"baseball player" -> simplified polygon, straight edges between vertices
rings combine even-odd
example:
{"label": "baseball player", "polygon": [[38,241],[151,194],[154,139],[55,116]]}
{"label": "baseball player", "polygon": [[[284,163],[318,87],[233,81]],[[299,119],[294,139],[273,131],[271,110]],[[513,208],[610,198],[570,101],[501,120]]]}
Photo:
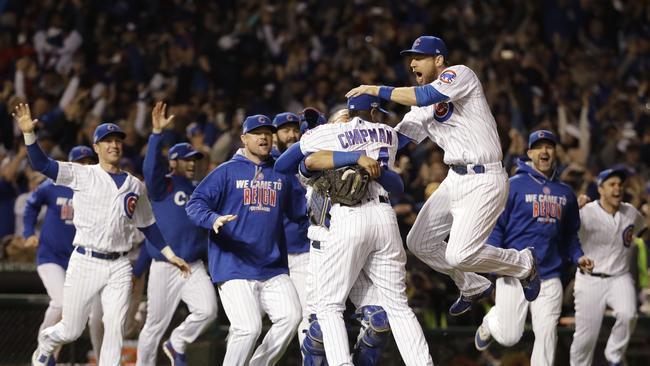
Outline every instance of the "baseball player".
{"label": "baseball player", "polygon": [[[289,275],[297,292],[300,301],[303,317],[298,329],[298,338],[299,344],[302,344],[306,330],[309,324],[309,313],[307,307],[306,282],[309,270],[309,253],[310,243],[307,237],[307,231],[309,224],[307,216],[300,217],[300,221],[295,222],[286,217],[283,220],[287,248],[288,258]],[[273,120],[273,124],[276,129],[276,140],[277,148],[272,148],[271,155],[275,160],[289,147],[298,141],[301,135],[300,128],[300,119],[295,113],[285,112],[275,116]],[[301,199],[305,199],[306,191],[296,176],[294,174],[292,186],[300,190],[300,195]]]}
{"label": "baseball player", "polygon": [[103,321],[105,330],[99,362],[100,366],[119,365],[122,345],[122,333],[131,287],[131,265],[125,255],[130,248],[130,233],[137,227],[163,252],[169,261],[177,265],[185,275],[190,272],[186,262],[175,255],[172,249],[164,244],[164,240],[155,222],[143,183],[119,169],[124,133],[116,124],[104,123],[97,127],[93,135],[94,149],[98,156],[99,164],[86,166],[69,162],[58,162],[47,157],[36,142],[34,130],[37,121],[32,119],[28,105],[20,103],[12,114],[23,134],[31,166],[51,179],[57,184],[67,186],[74,191],[73,200],[75,235],[73,242],[75,248],[71,256],[65,278],[61,321],[39,333],[38,346],[32,357],[33,365],[46,365],[54,349],[79,337],[87,321],[92,299],[100,294],[104,313]]}
{"label": "baseball player", "polygon": [[[318,301],[317,314],[328,364],[335,365],[353,365],[349,350],[347,333],[342,317],[346,299],[361,270],[368,276],[379,292],[379,304],[387,313],[395,339],[403,359],[407,365],[433,364],[420,325],[408,305],[405,290],[405,267],[406,255],[401,242],[395,214],[389,203],[386,191],[379,183],[372,181],[368,193],[360,204],[353,206],[334,204],[330,211],[331,217],[328,240],[320,244],[321,261],[317,284]],[[324,150],[328,151],[329,166],[318,166],[308,158],[305,162],[307,169],[337,168],[357,163],[367,170],[371,177],[378,178],[388,169],[392,169],[398,144],[397,134],[391,127],[366,121],[374,120],[373,115],[381,111],[378,98],[364,95],[348,100],[349,115],[354,118],[348,123],[323,125],[309,131],[304,135],[298,145],[303,155]]]}
{"label": "baseball player", "polygon": [[[73,222],[73,213],[72,200],[73,192],[70,188],[55,185],[51,179],[47,179],[32,193],[27,201],[23,218],[25,243],[26,247],[34,247],[38,246],[36,260],[38,273],[48,294],[50,301],[38,332],[55,324],[61,319],[63,290],[66,269],[71,255],[74,248],[72,244],[75,233]],[[68,161],[86,165],[97,162],[92,149],[86,146],[76,146],[69,152]],[[37,217],[43,205],[47,207],[45,218],[41,227],[40,235],[36,234]]]}
{"label": "baseball player", "polygon": [[461,291],[461,298],[451,309],[454,314],[466,311],[473,300],[489,292],[491,284],[485,277],[465,272],[493,273],[520,279],[526,299],[531,302],[538,296],[540,285],[533,249],[515,250],[484,245],[506,203],[508,188],[507,175],[502,165],[502,152],[495,122],[484,95],[480,81],[473,71],[465,65],[447,66],[448,53],[446,45],[439,37],[422,36],[415,40],[411,49],[401,52],[411,57],[410,65],[419,87],[395,87],[363,85],[348,91],[347,97],[369,94],[412,107],[395,129],[419,144],[427,136],[445,151],[444,162],[450,166],[449,173],[440,186],[425,203],[407,237],[407,246],[415,255],[437,271],[450,275]]}
{"label": "baseball player", "polygon": [[[244,147],[230,160],[213,170],[197,187],[186,206],[187,215],[198,226],[211,230],[208,247],[209,267],[213,282],[218,284],[218,290],[224,310],[230,321],[226,353],[223,361],[223,365],[273,365],[279,360],[293,337],[301,318],[300,301],[288,273],[287,256],[284,234],[283,219],[285,215],[295,222],[306,214],[305,201],[300,195],[301,190],[293,186],[293,177],[273,171],[274,161],[270,155],[275,128],[268,117],[261,115],[253,115],[244,119],[242,140]],[[261,332],[263,312],[268,315],[273,324],[260,345],[253,354],[253,349]]]}
{"label": "baseball player", "polygon": [[565,262],[572,261],[585,271],[591,271],[593,263],[581,250],[578,235],[580,220],[577,199],[571,188],[559,180],[555,168],[557,139],[550,131],[540,130],[530,133],[527,154],[531,162],[519,162],[517,171],[510,181],[510,189],[505,209],[499,218],[487,242],[497,247],[523,249],[530,245],[534,247],[538,258],[541,287],[540,293],[536,300],[529,302],[524,298],[519,281],[511,277],[498,278],[496,284],[496,303],[484,318],[475,335],[475,344],[478,350],[485,350],[493,339],[505,346],[511,346],[517,343],[523,334],[527,314],[530,309],[535,340],[531,360],[532,365],[554,365],[557,337],[557,325],[561,313],[563,288],[560,280],[561,270]]}
{"label": "baseball player", "polygon": [[579,269],[576,273],[574,292],[575,302],[575,330],[570,351],[570,362],[571,366],[592,364],[595,346],[606,306],[612,308],[616,320],[605,348],[605,356],[610,365],[622,365],[624,361],[624,354],[636,321],[636,294],[633,280],[629,271],[632,238],[645,228],[645,221],[640,213],[631,204],[622,202],[624,192],[623,185],[627,175],[624,170],[607,169],[597,175],[597,184],[600,197],[597,201],[588,203],[580,209],[581,226],[579,233],[582,248],[586,255],[594,260],[595,265],[591,273]]}
{"label": "baseball player", "polygon": [[170,174],[166,175],[166,165],[162,156],[162,130],[172,123],[173,116],[165,117],[166,104],[159,102],[154,106],[152,113],[153,130],[148,142],[148,146],[143,165],[143,172],[154,214],[164,237],[178,256],[182,258],[190,265],[191,273],[186,279],[177,276],[175,267],[147,241],[147,252],[153,259],[150,269],[148,288],[148,300],[147,318],[138,340],[137,365],[147,366],[156,364],[157,347],[180,301],[184,300],[191,312],[184,321],[172,331],[170,338],[163,345],[163,350],[175,366],[186,366],[185,351],[187,344],[193,342],[201,333],[217,316],[216,292],[200,258],[207,251],[208,230],[195,227],[185,213],[185,206],[195,187],[192,181],[194,177],[196,160],[203,158],[203,154],[193,149],[189,143],[177,143],[168,150]]}

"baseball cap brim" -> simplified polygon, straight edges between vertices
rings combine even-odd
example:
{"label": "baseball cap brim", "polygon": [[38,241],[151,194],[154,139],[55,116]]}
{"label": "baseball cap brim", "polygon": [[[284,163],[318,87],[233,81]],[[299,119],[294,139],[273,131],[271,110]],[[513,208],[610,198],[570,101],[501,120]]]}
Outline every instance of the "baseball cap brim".
{"label": "baseball cap brim", "polygon": [[121,131],[108,131],[102,135],[96,137],[98,138],[95,139],[95,143],[99,142],[104,139],[110,135],[114,134],[119,136],[123,139],[125,139],[127,134]]}
{"label": "baseball cap brim", "polygon": [[277,132],[277,128],[271,124],[260,124],[260,125],[253,127],[247,130],[244,134],[249,133],[255,130],[266,127],[267,128],[268,128],[273,132]]}
{"label": "baseball cap brim", "polygon": [[430,53],[424,52],[420,50],[413,49],[410,49],[406,50],[401,50],[400,55],[418,54],[422,55],[435,56],[440,55],[442,54]]}
{"label": "baseball cap brim", "polygon": [[192,151],[182,157],[177,158],[177,159],[190,160],[198,160],[203,158],[204,156],[204,154],[198,151]]}

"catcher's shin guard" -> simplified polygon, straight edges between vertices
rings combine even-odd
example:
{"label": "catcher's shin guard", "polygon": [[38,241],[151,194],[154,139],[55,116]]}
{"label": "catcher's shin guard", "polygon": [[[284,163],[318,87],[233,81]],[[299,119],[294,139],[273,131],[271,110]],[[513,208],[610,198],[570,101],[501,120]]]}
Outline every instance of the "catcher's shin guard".
{"label": "catcher's shin guard", "polygon": [[301,346],[301,351],[304,357],[303,364],[305,366],[328,366],[323,341],[323,335],[315,314],[311,314],[309,319],[310,321],[310,325],[307,331],[306,337],[305,337]]}
{"label": "catcher's shin guard", "polygon": [[368,305],[356,310],[362,326],[360,334],[354,347],[353,358],[354,365],[361,366],[371,366],[378,365],[381,352],[388,342],[390,334],[390,327],[386,312],[381,306]]}

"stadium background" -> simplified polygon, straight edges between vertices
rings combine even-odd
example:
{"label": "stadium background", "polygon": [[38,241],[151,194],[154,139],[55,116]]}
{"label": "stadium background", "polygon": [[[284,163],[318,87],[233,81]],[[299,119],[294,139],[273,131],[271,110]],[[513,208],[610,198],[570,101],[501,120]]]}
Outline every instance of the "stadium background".
{"label": "stadium background", "polygon": [[[299,112],[308,105],[329,114],[343,105],[345,91],[359,84],[414,85],[406,60],[398,54],[421,34],[439,35],[448,43],[451,64],[465,63],[478,73],[497,121],[507,168],[525,153],[527,132],[540,128],[556,131],[561,138],[560,160],[561,178],[579,192],[595,198],[594,174],[602,169],[620,163],[633,174],[627,186],[626,198],[648,217],[650,144],[650,3],[644,0],[454,1],[258,1],[252,0],[224,1],[33,1],[2,0],[0,4],[0,232],[2,240],[0,286],[0,365],[27,364],[47,300],[33,265],[33,254],[21,249],[21,212],[26,196],[41,178],[28,167],[21,141],[8,113],[20,100],[29,100],[34,114],[41,122],[39,137],[45,150],[56,158],[64,158],[72,145],[90,144],[92,132],[100,121],[118,122],[128,133],[123,167],[139,175],[150,124],[150,109],[154,100],[167,100],[177,123],[166,134],[167,142],[189,141],[208,155],[202,174],[230,157],[237,147],[244,115],[262,113],[272,116],[283,111]],[[450,282],[414,259],[409,259],[409,296],[428,335],[434,361],[441,365],[510,365],[519,364],[533,345],[530,330],[518,347],[507,350],[494,347],[494,360],[473,350],[472,337],[486,307],[477,306],[472,313],[456,319],[443,316],[458,292]],[[398,165],[408,192],[392,200],[405,236],[423,202],[447,173],[440,150],[430,142],[410,147],[399,155]],[[216,324],[188,353],[199,364],[215,364],[223,350],[227,318],[221,312]],[[650,320],[642,315],[627,356],[631,365],[650,365]],[[571,333],[571,271],[567,271],[563,326],[559,328],[558,365],[567,364]],[[84,338],[63,350],[67,360],[85,362],[89,341]],[[649,313],[647,279],[634,274],[638,281],[640,314]],[[596,365],[603,364],[602,347],[612,321],[606,320],[596,354]],[[392,113],[384,121],[394,126],[406,110],[389,104]],[[283,364],[298,363],[298,350],[291,348]],[[400,364],[394,346],[384,364]]]}

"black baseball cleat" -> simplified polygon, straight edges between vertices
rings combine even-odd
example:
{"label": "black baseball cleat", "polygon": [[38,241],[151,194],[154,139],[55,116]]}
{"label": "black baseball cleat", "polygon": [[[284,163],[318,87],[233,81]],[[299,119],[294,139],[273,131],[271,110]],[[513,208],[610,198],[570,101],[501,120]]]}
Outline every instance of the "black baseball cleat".
{"label": "black baseball cleat", "polygon": [[533,265],[529,276],[524,279],[520,279],[521,284],[523,288],[524,295],[527,301],[531,302],[535,300],[538,296],[540,291],[541,285],[541,281],[537,267],[537,259],[536,259],[534,247],[528,247],[527,249],[529,250],[533,259]]}
{"label": "black baseball cleat", "polygon": [[463,295],[459,296],[457,300],[453,303],[449,309],[449,314],[452,316],[458,316],[470,310],[473,303],[483,298],[487,297],[491,295],[494,289],[494,285],[490,284],[490,286],[482,292],[474,295],[468,296]]}

